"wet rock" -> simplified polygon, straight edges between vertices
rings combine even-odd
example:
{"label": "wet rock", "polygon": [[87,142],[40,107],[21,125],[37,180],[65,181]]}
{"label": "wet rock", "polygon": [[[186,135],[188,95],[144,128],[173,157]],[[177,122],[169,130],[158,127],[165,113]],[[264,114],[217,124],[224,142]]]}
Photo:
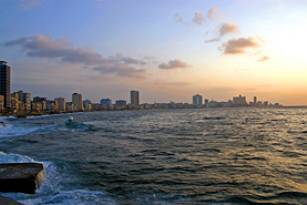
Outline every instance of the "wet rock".
{"label": "wet rock", "polygon": [[36,190],[40,185],[44,177],[44,169],[43,164],[37,163],[12,163],[8,164],[0,164],[0,192],[18,192],[30,194],[34,194]]}
{"label": "wet rock", "polygon": [[0,205],[24,205],[20,203],[11,199],[4,197],[0,196]]}

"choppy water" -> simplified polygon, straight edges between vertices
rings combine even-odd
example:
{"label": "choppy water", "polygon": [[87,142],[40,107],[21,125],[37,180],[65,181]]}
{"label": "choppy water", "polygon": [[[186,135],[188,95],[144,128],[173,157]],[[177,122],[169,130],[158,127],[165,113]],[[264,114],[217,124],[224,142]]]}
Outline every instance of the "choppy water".
{"label": "choppy water", "polygon": [[72,114],[83,125],[72,128],[65,127],[64,122],[69,115],[58,115],[38,117],[23,120],[7,121],[8,125],[0,130],[0,162],[27,161],[41,161],[46,165],[47,178],[37,194],[33,196],[22,194],[5,194],[27,204],[143,204],[292,204],[307,204],[307,110],[301,109],[211,109],[207,110],[184,110],[121,112],[105,112]]}

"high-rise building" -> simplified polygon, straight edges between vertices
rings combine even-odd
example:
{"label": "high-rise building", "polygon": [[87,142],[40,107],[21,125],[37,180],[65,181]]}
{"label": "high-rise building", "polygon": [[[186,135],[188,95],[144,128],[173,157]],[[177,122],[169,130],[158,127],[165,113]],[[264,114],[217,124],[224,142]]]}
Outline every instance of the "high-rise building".
{"label": "high-rise building", "polygon": [[56,109],[58,112],[65,112],[66,110],[66,103],[65,98],[61,97],[56,98],[54,99],[55,103]]}
{"label": "high-rise building", "polygon": [[135,91],[130,91],[130,103],[131,105],[136,107],[139,106],[140,102],[140,97],[139,99],[140,95],[139,97],[139,91],[137,91],[133,90]]}
{"label": "high-rise building", "polygon": [[200,108],[203,104],[203,97],[201,95],[197,94],[198,95],[194,95],[193,98],[193,105],[198,108]]}
{"label": "high-rise building", "polygon": [[82,95],[78,93],[73,93],[72,96],[72,101],[73,111],[76,112],[82,112],[84,110],[83,105]]}
{"label": "high-rise building", "polygon": [[258,104],[257,103],[257,97],[255,95],[253,101],[254,105]]}
{"label": "high-rise building", "polygon": [[7,110],[9,110],[11,106],[11,95],[10,91],[11,87],[11,70],[10,66],[8,66],[6,61],[0,61],[0,96],[1,94],[4,98],[4,108]]}
{"label": "high-rise building", "polygon": [[246,106],[247,104],[246,97],[241,95],[240,95],[236,97],[233,97],[233,105],[236,106]]}

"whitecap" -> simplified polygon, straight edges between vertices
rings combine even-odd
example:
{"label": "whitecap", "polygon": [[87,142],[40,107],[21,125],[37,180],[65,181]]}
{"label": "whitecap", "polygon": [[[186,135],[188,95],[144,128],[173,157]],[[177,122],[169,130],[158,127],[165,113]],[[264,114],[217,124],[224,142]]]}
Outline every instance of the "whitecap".
{"label": "whitecap", "polygon": [[0,164],[7,163],[29,163],[36,162],[35,160],[29,157],[24,155],[8,153],[9,154],[0,151]]}

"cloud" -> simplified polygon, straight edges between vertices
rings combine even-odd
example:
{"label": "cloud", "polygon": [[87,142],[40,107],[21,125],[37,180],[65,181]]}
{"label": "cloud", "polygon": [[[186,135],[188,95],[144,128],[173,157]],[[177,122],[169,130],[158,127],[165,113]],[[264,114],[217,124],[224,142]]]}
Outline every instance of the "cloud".
{"label": "cloud", "polygon": [[247,37],[249,38],[242,38],[234,39],[230,40],[223,44],[222,48],[224,49],[224,54],[241,54],[245,53],[249,50],[258,48],[259,47],[260,47],[262,42],[257,38],[251,37]]}
{"label": "cloud", "polygon": [[176,59],[174,60],[170,60],[169,62],[160,64],[159,67],[161,69],[168,70],[172,69],[185,68],[190,67],[190,65],[180,60]]}
{"label": "cloud", "polygon": [[215,6],[216,7],[212,7],[212,8],[208,10],[207,15],[208,18],[213,20],[214,19],[219,16],[220,16],[220,12],[221,14],[219,7]]}
{"label": "cloud", "polygon": [[259,60],[258,58],[258,62],[262,62],[270,60],[270,57],[268,56],[262,56]]}
{"label": "cloud", "polygon": [[210,43],[219,42],[220,40],[220,39],[218,36],[217,38],[209,39],[210,40],[205,40],[205,43]]}
{"label": "cloud", "polygon": [[195,12],[193,19],[192,19],[195,24],[202,25],[204,23],[205,19],[205,17],[203,13],[201,12]]}
{"label": "cloud", "polygon": [[235,33],[239,31],[239,26],[237,24],[233,23],[223,23],[220,28],[219,30],[219,34],[220,36],[224,36],[228,34]]}
{"label": "cloud", "polygon": [[228,34],[235,33],[239,31],[239,26],[237,24],[233,23],[223,23],[220,27],[218,33],[219,31],[219,36],[205,41],[205,43],[210,43],[219,42],[223,36],[227,35]]}
{"label": "cloud", "polygon": [[111,57],[104,57],[100,54],[95,51],[82,48],[77,48],[72,45],[68,40],[64,39],[53,39],[47,36],[43,35],[37,35],[33,36],[21,38],[7,42],[3,45],[8,46],[20,46],[27,56],[32,57],[52,59],[58,60],[63,63],[80,64],[87,68],[94,68],[94,70],[98,70],[102,73],[109,74],[115,74],[113,75],[132,77],[134,76],[139,77],[141,73],[144,73],[144,70],[131,67],[131,65],[143,65],[146,63],[144,61],[133,58],[127,57],[120,55],[115,56]]}

